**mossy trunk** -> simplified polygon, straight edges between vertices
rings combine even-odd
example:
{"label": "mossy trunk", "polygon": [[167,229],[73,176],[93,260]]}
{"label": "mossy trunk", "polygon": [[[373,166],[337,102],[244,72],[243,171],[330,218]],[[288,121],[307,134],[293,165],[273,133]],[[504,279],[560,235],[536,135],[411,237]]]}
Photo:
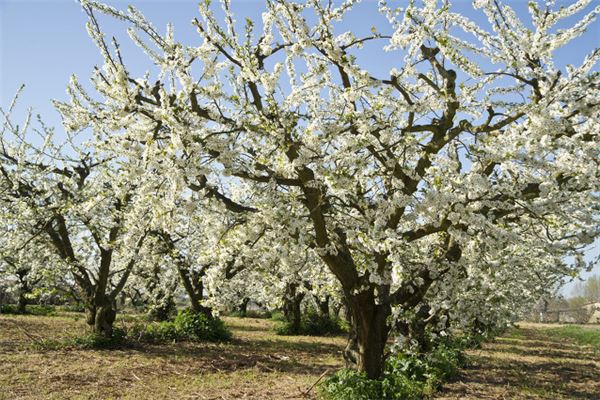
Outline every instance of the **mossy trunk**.
{"label": "mossy trunk", "polygon": [[111,337],[113,333],[113,324],[116,318],[116,312],[114,308],[110,305],[105,305],[98,308],[97,311],[94,326],[94,333],[107,337]]}

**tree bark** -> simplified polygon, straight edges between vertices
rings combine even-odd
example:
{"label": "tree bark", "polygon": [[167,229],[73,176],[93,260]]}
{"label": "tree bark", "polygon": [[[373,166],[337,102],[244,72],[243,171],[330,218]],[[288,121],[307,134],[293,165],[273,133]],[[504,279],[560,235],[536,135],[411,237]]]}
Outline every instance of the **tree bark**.
{"label": "tree bark", "polygon": [[250,298],[246,297],[244,297],[238,307],[238,310],[240,317],[245,318],[247,315],[247,309]]}
{"label": "tree bark", "polygon": [[158,296],[157,295],[158,299],[154,299],[155,303],[151,308],[148,314],[149,319],[160,322],[169,320],[170,316],[175,312],[176,306],[173,299],[173,295],[169,294],[162,293],[162,296]]}
{"label": "tree bark", "polygon": [[21,290],[19,293],[17,307],[17,312],[20,314],[25,314],[26,312],[26,306],[28,302],[28,300],[26,296],[25,291]]}
{"label": "tree bark", "polygon": [[113,332],[113,324],[116,318],[116,311],[114,306],[108,301],[98,304],[93,300],[86,302],[86,322],[92,333],[107,337],[111,337]]}
{"label": "tree bark", "polygon": [[96,317],[96,308],[93,304],[87,303],[85,305],[86,323],[90,328],[90,329],[93,333]]}
{"label": "tree bark", "polygon": [[356,368],[360,372],[364,372],[371,379],[376,379],[380,378],[384,370],[385,363],[384,352],[390,328],[387,323],[387,319],[391,314],[391,306],[388,304],[376,304],[375,299],[371,290],[348,297],[348,305],[351,315],[351,326],[348,344],[344,353],[345,358],[348,366]]}
{"label": "tree bark", "polygon": [[181,281],[189,297],[191,310],[195,313],[199,313],[203,314],[209,318],[213,317],[211,308],[202,305],[201,302],[203,298],[203,285],[202,278],[199,273],[189,270],[189,266],[178,265],[177,267]]}
{"label": "tree bark", "polygon": [[286,291],[286,295],[284,299],[284,304],[283,309],[284,315],[286,319],[290,325],[290,333],[296,334],[300,333],[301,325],[301,303],[305,295],[304,293],[298,293],[297,290],[298,286],[295,282],[287,286]]}
{"label": "tree bark", "polygon": [[29,302],[27,296],[29,294],[33,291],[29,281],[28,276],[31,271],[29,268],[19,268],[16,273],[19,283],[17,310],[19,314],[26,314],[26,306]]}
{"label": "tree bark", "polygon": [[322,300],[316,296],[314,296],[316,302],[320,313],[323,316],[327,316],[327,318],[330,314],[329,304],[330,296],[326,295],[323,300]]}
{"label": "tree bark", "polygon": [[417,342],[418,346],[418,351],[423,354],[429,352],[431,349],[432,345],[426,333],[426,328],[428,324],[427,319],[429,315],[430,307],[427,305],[421,305],[418,309],[416,313],[415,318],[411,326],[411,339],[413,339]]}
{"label": "tree bark", "polygon": [[94,333],[107,337],[111,337],[113,332],[113,324],[116,318],[116,312],[111,304],[106,304],[98,308],[96,313],[94,325]]}

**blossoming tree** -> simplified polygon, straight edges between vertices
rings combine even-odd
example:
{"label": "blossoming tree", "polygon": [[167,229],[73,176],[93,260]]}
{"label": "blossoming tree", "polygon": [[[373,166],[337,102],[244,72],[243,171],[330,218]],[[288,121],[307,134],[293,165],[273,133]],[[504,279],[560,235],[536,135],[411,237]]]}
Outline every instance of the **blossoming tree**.
{"label": "blossoming tree", "polygon": [[[116,314],[116,298],[126,283],[138,258],[140,249],[146,236],[147,209],[135,205],[135,182],[128,182],[129,173],[125,175],[111,156],[104,157],[99,150],[76,144],[77,140],[72,134],[63,142],[55,139],[53,128],[47,126],[39,119],[39,128],[33,124],[30,110],[23,125],[16,124],[12,117],[15,102],[7,111],[1,110],[3,118],[0,134],[0,200],[8,218],[0,218],[0,229],[7,233],[0,254],[8,256],[13,264],[22,266],[38,264],[55,271],[67,271],[77,285],[80,297],[86,308],[87,322],[93,331],[110,337]],[[37,143],[35,134],[44,139],[42,143]]]}
{"label": "blossoming tree", "polygon": [[[164,36],[132,6],[125,12],[91,1],[81,1],[90,18],[88,29],[105,61],[91,76],[98,96],[87,94],[74,76],[70,87],[71,101],[56,103],[67,128],[75,131],[87,127],[103,133],[103,144],[124,159],[142,160],[142,172],[150,183],[157,174],[181,194],[190,189],[233,212],[249,215],[280,233],[283,241],[291,239],[314,250],[342,287],[356,333],[350,351],[358,369],[374,379],[382,373],[384,353],[393,318],[422,304],[432,286],[443,292],[443,280],[453,280],[449,291],[469,276],[478,277],[477,268],[495,268],[494,261],[506,261],[501,249],[510,248],[525,259],[546,250],[576,256],[598,233],[598,185],[599,75],[592,70],[600,57],[600,49],[593,50],[581,65],[559,69],[553,61],[554,53],[584,32],[595,20],[599,7],[589,10],[590,0],[581,0],[567,7],[529,2],[529,18],[523,22],[509,5],[496,0],[478,0],[473,3],[487,18],[489,30],[453,10],[451,5],[433,0],[411,1],[404,10],[391,9],[383,0],[378,7],[389,23],[364,36],[339,32],[338,26],[357,1],[348,0],[336,6],[333,2],[266,0],[261,27],[249,19],[240,33],[228,0],[223,0],[224,20],[219,22],[209,1],[200,4],[200,19],[192,20],[203,43],[188,45],[176,41],[171,25]],[[131,76],[117,46],[106,43],[94,12],[106,13],[130,23],[129,34],[159,70],[157,78]],[[360,66],[361,48],[367,44],[398,55],[385,76],[379,76]],[[582,15],[573,26],[557,30],[557,24],[574,15]],[[524,263],[509,266],[520,277]]]}

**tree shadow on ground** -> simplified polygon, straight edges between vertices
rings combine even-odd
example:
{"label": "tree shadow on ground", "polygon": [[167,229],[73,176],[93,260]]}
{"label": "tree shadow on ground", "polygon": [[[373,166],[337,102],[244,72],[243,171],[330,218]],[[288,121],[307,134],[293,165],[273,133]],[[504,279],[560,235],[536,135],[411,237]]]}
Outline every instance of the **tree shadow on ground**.
{"label": "tree shadow on ground", "polygon": [[[342,347],[335,344],[291,342],[272,340],[261,340],[235,339],[225,343],[181,343],[137,346],[134,351],[143,353],[147,357],[159,358],[180,364],[193,366],[200,371],[232,371],[250,368],[257,368],[261,371],[295,373],[307,373],[319,375],[328,369],[338,367],[338,361],[330,358],[341,352]],[[323,360],[315,364],[315,356],[322,356]]]}
{"label": "tree shadow on ground", "polygon": [[590,352],[586,352],[580,348],[579,351],[575,350],[555,349],[549,349],[541,347],[533,347],[529,348],[523,345],[518,346],[508,345],[503,345],[501,346],[494,346],[489,349],[496,352],[500,352],[525,356],[543,357],[557,359],[555,358],[584,360],[593,361],[597,361],[598,357],[594,354]]}
{"label": "tree shadow on ground", "polygon": [[446,383],[436,398],[441,399],[579,399],[599,400],[600,396],[600,358],[591,354],[583,347],[563,341],[548,340],[541,332],[531,329],[519,330],[523,337],[517,339],[511,338],[501,338],[485,345],[483,349],[471,353],[471,364],[462,369],[460,374]]}

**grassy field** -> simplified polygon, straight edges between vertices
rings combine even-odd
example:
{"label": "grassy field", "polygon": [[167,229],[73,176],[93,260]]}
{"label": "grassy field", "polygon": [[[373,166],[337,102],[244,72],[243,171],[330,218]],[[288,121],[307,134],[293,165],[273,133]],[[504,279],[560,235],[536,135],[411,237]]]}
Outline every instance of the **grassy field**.
{"label": "grassy field", "polygon": [[470,362],[468,367],[462,370],[460,375],[444,386],[436,398],[449,400],[454,399],[474,400],[487,399],[533,399],[564,400],[581,399],[600,400],[600,356],[598,345],[600,341],[600,326],[581,326],[550,324],[520,324],[519,329],[511,329],[504,335],[489,343],[485,343],[481,349],[469,351]]}
{"label": "grassy field", "polygon": [[596,352],[600,354],[600,326],[565,326],[561,327],[553,328],[546,330],[551,336],[561,338],[571,339],[584,346],[588,346]]}
{"label": "grassy field", "polygon": [[[275,322],[263,319],[224,318],[235,338],[229,343],[177,343],[158,345],[141,345],[130,349],[108,350],[40,350],[36,343],[42,340],[68,338],[83,334],[87,331],[80,314],[63,314],[53,317],[0,315],[0,400],[21,399],[314,399],[316,395],[313,386],[323,375],[327,375],[342,367],[341,352],[345,344],[345,337],[277,336],[273,330]],[[439,399],[600,399],[600,327],[524,324],[476,350],[469,351],[470,363],[435,396]],[[117,326],[127,323],[129,319],[117,321]]]}
{"label": "grassy field", "polygon": [[234,336],[233,342],[225,343],[177,343],[165,345],[144,345],[134,349],[116,350],[35,350],[35,342],[44,339],[66,338],[85,333],[85,325],[82,319],[77,320],[70,316],[45,317],[0,315],[0,399],[237,399],[315,399],[314,389],[309,390],[324,372],[334,371],[342,366],[341,351],[345,344],[345,337],[293,337],[277,336],[273,331],[273,320],[224,318]]}

